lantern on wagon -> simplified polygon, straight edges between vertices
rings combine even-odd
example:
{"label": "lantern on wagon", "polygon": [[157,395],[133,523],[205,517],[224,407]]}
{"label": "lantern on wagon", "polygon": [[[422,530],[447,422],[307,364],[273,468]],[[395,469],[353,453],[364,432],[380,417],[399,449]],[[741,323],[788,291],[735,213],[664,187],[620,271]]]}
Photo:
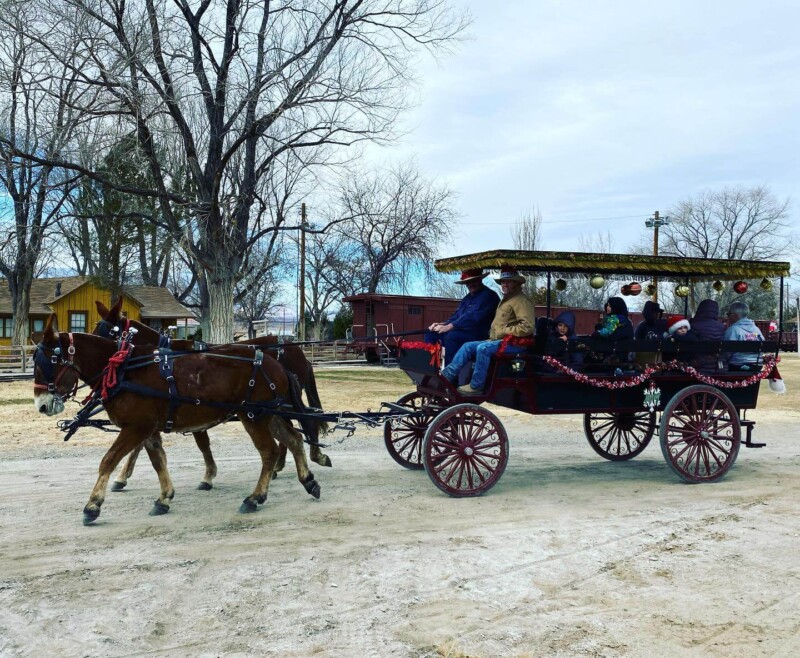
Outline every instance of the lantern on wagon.
{"label": "lantern on wagon", "polygon": [[772,290],[773,285],[771,280],[767,279],[768,278],[763,278],[760,283],[759,285],[761,289],[765,291],[769,291]]}
{"label": "lantern on wagon", "polygon": [[683,284],[679,284],[675,289],[675,294],[679,297],[684,298],[689,295],[689,287]]}
{"label": "lantern on wagon", "polygon": [[718,293],[721,293],[724,289],[724,285],[722,281],[718,280],[712,284],[712,286],[713,290]]}

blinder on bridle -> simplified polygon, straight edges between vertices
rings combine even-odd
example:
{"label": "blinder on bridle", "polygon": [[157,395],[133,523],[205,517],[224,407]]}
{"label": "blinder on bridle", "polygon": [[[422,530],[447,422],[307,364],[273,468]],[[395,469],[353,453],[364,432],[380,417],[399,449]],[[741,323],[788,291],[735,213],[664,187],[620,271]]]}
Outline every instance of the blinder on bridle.
{"label": "blinder on bridle", "polygon": [[97,322],[97,328],[95,334],[101,337],[115,339],[119,338],[119,327],[106,320],[102,319]]}
{"label": "blinder on bridle", "polygon": [[[69,338],[69,345],[67,349],[67,358],[64,358],[60,344],[54,348],[47,348],[42,342],[38,343],[33,355],[34,366],[38,367],[47,384],[34,384],[34,389],[46,390],[55,396],[62,397],[57,388],[58,383],[68,369],[72,369],[80,373],[74,362],[75,349],[71,332]],[[62,398],[65,400],[75,395],[78,385],[77,377],[73,389]],[[57,366],[63,366],[60,370],[56,371]]]}

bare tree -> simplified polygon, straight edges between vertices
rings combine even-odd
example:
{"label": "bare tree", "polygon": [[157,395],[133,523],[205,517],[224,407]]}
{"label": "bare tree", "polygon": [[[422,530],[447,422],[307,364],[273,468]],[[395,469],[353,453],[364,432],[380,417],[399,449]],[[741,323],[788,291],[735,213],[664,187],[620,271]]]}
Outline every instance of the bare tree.
{"label": "bare tree", "polygon": [[[42,60],[43,50],[38,44],[28,42],[24,35],[25,26],[36,17],[29,7],[9,4],[2,9],[3,18],[0,24],[0,194],[7,195],[10,205],[0,204],[0,273],[8,282],[12,303],[14,322],[12,344],[23,345],[28,337],[31,283],[37,271],[37,265],[47,243],[48,232],[60,216],[75,184],[74,178],[51,162],[60,158],[61,150],[70,137],[78,119],[72,105],[75,99],[75,76],[68,66],[48,66]],[[40,166],[18,156],[19,151],[38,153],[51,163]],[[75,55],[76,42],[72,39],[67,45]]]}
{"label": "bare tree", "polygon": [[[606,278],[602,287],[595,289],[589,283],[591,276],[577,276],[567,278],[567,286],[566,290],[555,293],[555,301],[557,305],[591,309],[603,310],[606,302],[611,295],[616,286]],[[581,235],[578,239],[579,251],[584,252],[605,254],[614,252],[614,242],[610,232],[599,232],[594,235]]]}
{"label": "bare tree", "polygon": [[517,220],[512,228],[512,237],[514,248],[520,250],[533,251],[542,249],[541,231],[543,220],[540,210],[535,206],[525,210]]}
{"label": "bare tree", "polygon": [[342,213],[351,218],[336,227],[339,234],[347,237],[357,245],[359,256],[356,261],[366,267],[366,271],[353,273],[357,276],[362,275],[366,285],[362,292],[373,293],[401,282],[410,262],[429,266],[441,244],[450,236],[456,215],[453,209],[454,194],[446,185],[438,185],[426,179],[413,162],[409,162],[392,168],[352,176],[341,191]]}
{"label": "bare tree", "polygon": [[[739,186],[703,192],[679,202],[668,212],[672,222],[662,228],[659,253],[665,255],[722,259],[772,260],[791,255],[793,243],[789,221],[789,200],[779,200],[766,186],[743,187]],[[776,315],[777,291],[764,291],[753,281],[745,298],[752,307],[754,317],[772,318]],[[715,297],[723,307],[739,297],[728,284],[720,294],[713,290],[709,282],[693,283],[690,309],[694,309],[702,298]],[[670,309],[683,312],[683,300],[674,300],[666,299]]]}
{"label": "bare tree", "polygon": [[[147,159],[153,186],[116,185],[116,189],[159,200],[161,221],[188,254],[198,278],[201,305],[213,342],[231,339],[234,289],[251,236],[254,208],[265,177],[281,154],[330,144],[344,147],[367,139],[386,139],[405,104],[416,49],[445,50],[463,29],[466,20],[453,14],[443,0],[286,0],[280,4],[258,0],[128,0],[24,0],[39,9],[37,19],[26,26],[26,41],[38,44],[50,60],[67,67],[81,87],[71,106],[82,114],[86,130],[103,126],[111,143],[132,130]],[[15,154],[37,164],[58,164],[111,185],[94,167],[80,164],[77,157],[64,155],[60,160],[33,150],[16,149]],[[87,60],[77,65],[75,53],[63,47],[67,35],[78,35]]]}

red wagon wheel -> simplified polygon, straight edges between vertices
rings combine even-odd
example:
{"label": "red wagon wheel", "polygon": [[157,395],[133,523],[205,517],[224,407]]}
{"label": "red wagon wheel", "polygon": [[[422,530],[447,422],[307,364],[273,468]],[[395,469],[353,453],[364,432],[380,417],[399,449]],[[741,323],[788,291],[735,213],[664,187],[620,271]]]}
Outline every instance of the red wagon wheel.
{"label": "red wagon wheel", "polygon": [[441,412],[431,423],[425,435],[423,447],[423,461],[426,472],[437,487],[449,495],[457,497],[479,496],[492,488],[500,478],[508,462],[508,437],[502,425],[495,415],[480,406],[467,403],[454,406]]}
{"label": "red wagon wheel", "polygon": [[386,421],[384,425],[384,440],[387,450],[392,458],[403,467],[413,470],[423,470],[422,445],[425,433],[430,423],[443,408],[443,401],[437,397],[417,392],[413,392],[403,396],[397,400],[397,404],[409,407],[415,410],[425,409],[427,413],[423,415]]}
{"label": "red wagon wheel", "polygon": [[721,478],[735,462],[740,446],[741,428],[737,410],[725,394],[712,386],[696,385],[682,390],[673,397],[664,410],[660,430],[660,439],[663,456],[674,472],[684,480],[691,483],[710,482]]}
{"label": "red wagon wheel", "polygon": [[584,415],[584,431],[590,445],[603,458],[613,461],[624,461],[634,458],[646,448],[655,432],[656,428],[656,412],[644,411],[638,412],[608,413],[588,413]]}

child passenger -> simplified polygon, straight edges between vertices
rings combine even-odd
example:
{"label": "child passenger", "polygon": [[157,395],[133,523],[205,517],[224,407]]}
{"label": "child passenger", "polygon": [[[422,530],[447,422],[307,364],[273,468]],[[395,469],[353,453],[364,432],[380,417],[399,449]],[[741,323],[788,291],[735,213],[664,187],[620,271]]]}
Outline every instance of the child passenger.
{"label": "child passenger", "polygon": [[602,322],[597,327],[591,337],[615,341],[632,339],[634,335],[633,327],[628,315],[628,309],[624,300],[620,297],[611,297],[608,301],[605,307],[605,314]]}
{"label": "child passenger", "polygon": [[664,338],[671,338],[676,341],[681,342],[696,342],[700,340],[691,328],[689,320],[679,315],[670,316],[667,320],[668,331],[664,333]]}
{"label": "child passenger", "polygon": [[548,332],[546,342],[546,353],[556,358],[567,365],[579,365],[582,361],[582,354],[574,350],[574,342],[571,346],[570,341],[574,341],[576,320],[574,312],[570,311],[563,311],[554,320]]}

